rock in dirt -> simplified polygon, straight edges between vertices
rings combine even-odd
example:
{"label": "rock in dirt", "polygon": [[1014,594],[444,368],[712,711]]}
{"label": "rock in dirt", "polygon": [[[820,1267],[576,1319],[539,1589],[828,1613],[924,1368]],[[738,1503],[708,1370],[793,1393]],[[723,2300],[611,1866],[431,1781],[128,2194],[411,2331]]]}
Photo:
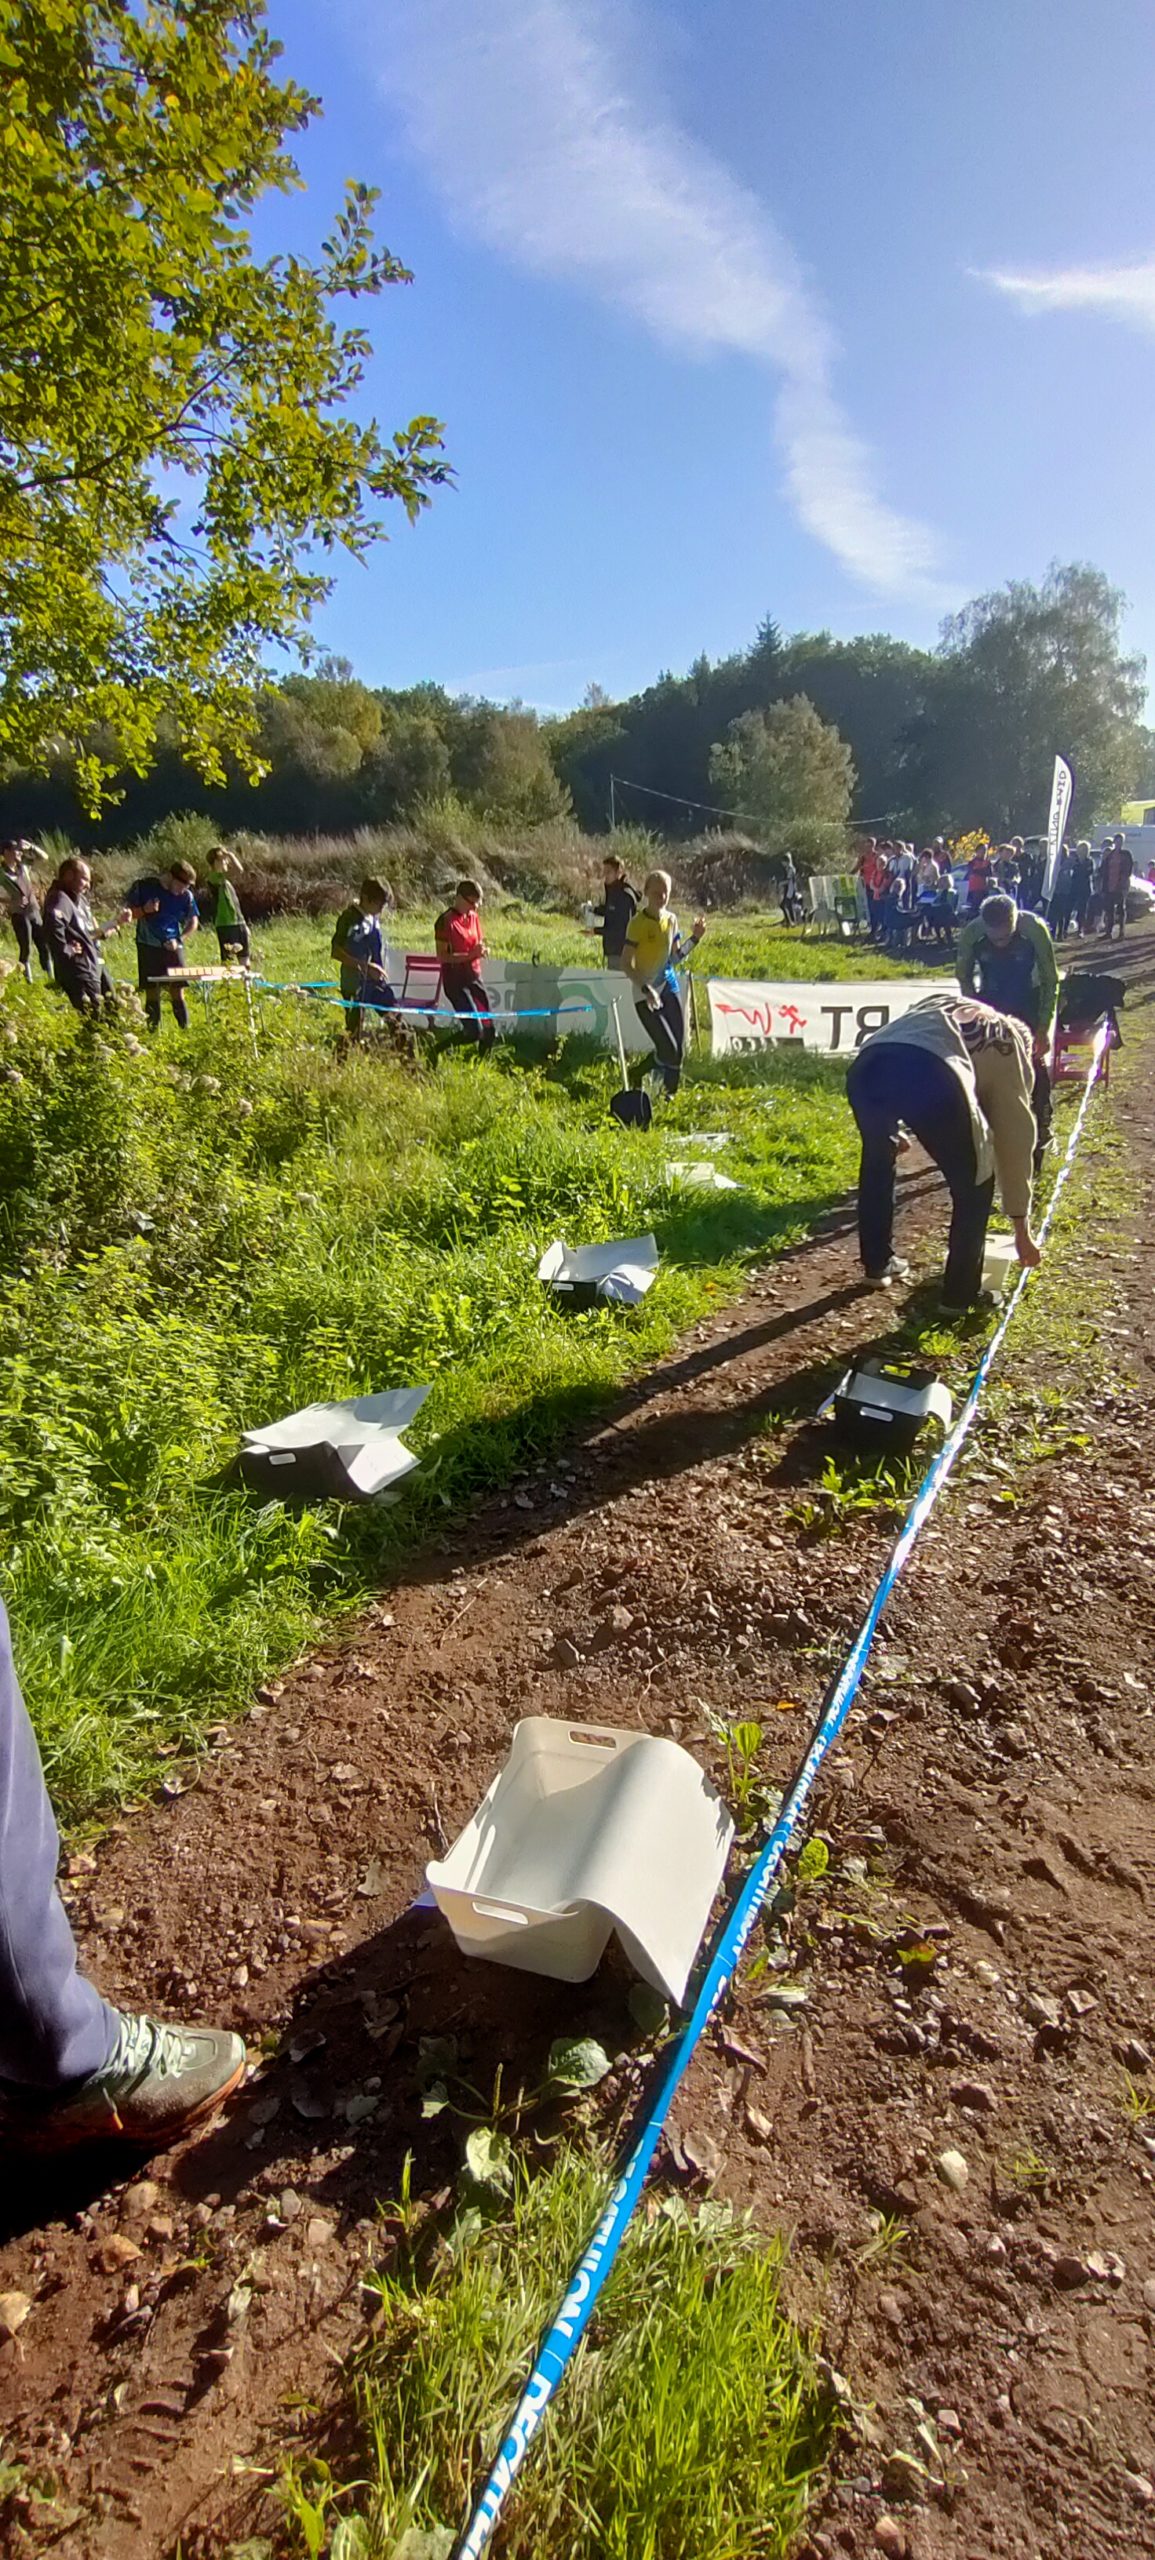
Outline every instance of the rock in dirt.
{"label": "rock in dirt", "polygon": [[1128,2040],[1122,2049],[1121,2058],[1124,2064],[1129,2070],[1140,2073],[1145,2072],[1150,2068],[1152,2060],[1152,2050],[1143,2042],[1135,2037]]}
{"label": "rock in dirt", "polygon": [[101,2241],[95,2253],[95,2262],[102,2273],[109,2274],[116,2273],[143,2256],[139,2245],[125,2234],[113,2232]]}
{"label": "rock in dirt", "polygon": [[965,2157],[957,2149],[946,2149],[937,2158],[936,2167],[941,2180],[956,2193],[961,2193],[968,2183],[969,2171]]}
{"label": "rock in dirt", "polygon": [[995,2112],[998,2102],[994,2092],[989,2085],[978,2080],[962,2079],[951,2084],[949,2093],[952,2101],[963,2109],[976,2114],[989,2114]]}
{"label": "rock in dirt", "polygon": [[32,2298],[26,2293],[14,2290],[0,2294],[0,2341],[14,2338],[27,2319],[33,2307]]}
{"label": "rock in dirt", "polygon": [[898,2520],[885,2514],[878,2518],[874,2530],[874,2542],[877,2549],[889,2556],[889,2560],[904,2560],[907,2549],[906,2535]]}
{"label": "rock in dirt", "polygon": [[1084,2260],[1072,2253],[1062,2253],[1056,2258],[1051,2269],[1051,2281],[1055,2288],[1061,2290],[1073,2290],[1088,2281],[1090,2270]]}

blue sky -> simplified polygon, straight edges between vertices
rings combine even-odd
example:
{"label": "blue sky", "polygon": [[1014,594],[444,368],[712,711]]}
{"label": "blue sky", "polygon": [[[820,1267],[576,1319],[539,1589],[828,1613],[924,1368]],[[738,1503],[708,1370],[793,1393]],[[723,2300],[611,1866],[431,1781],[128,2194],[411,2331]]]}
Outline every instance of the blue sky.
{"label": "blue sky", "polygon": [[767,612],[787,629],[880,630],[932,642],[944,611],[1008,577],[1038,578],[1053,557],[1093,559],[1129,594],[1128,640],[1155,661],[1155,213],[1148,138],[1155,122],[1155,55],[1145,0],[783,0],[402,0],[268,0],[288,70],[323,97],[326,113],[300,150],[308,192],[261,214],[262,246],[315,241],[349,175],[380,187],[379,233],[417,279],[368,309],[376,349],[366,399],[390,429],[419,410],[441,415],[458,484],[363,566],[343,569],[319,631],[372,682],[422,679],[564,709],[595,680],[616,694],[747,642]]}

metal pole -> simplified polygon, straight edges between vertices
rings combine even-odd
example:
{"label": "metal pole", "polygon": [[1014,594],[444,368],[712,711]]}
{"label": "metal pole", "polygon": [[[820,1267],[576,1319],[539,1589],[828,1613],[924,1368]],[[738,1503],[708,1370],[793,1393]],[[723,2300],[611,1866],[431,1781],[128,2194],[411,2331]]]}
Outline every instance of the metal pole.
{"label": "metal pole", "polygon": [[609,778],[610,790],[610,822],[611,832],[616,832],[615,778],[612,772]]}

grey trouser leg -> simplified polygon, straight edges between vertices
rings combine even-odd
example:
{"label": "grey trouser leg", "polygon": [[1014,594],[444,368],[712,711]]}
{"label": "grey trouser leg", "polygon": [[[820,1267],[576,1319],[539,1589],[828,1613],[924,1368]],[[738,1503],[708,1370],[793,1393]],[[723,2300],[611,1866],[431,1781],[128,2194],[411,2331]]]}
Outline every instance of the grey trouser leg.
{"label": "grey trouser leg", "polygon": [[110,2058],[117,2034],[117,2016],[81,1973],[71,1928],[55,1885],[59,1843],[36,1743],[16,1679],[7,1617],[0,1604],[0,2080],[49,2091],[100,2071]]}

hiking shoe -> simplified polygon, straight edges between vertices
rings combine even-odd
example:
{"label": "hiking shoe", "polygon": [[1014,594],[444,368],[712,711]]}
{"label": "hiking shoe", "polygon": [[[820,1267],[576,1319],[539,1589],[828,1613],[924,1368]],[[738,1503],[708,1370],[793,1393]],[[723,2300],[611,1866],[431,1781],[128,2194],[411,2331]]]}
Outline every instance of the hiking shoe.
{"label": "hiking shoe", "polygon": [[910,1279],[911,1267],[909,1263],[900,1257],[893,1254],[883,1269],[878,1272],[866,1272],[865,1277],[868,1285],[887,1288]]}
{"label": "hiking shoe", "polygon": [[119,2031],[113,2053],[103,2070],[74,2085],[65,2097],[8,2087],[0,2088],[0,2144],[36,2153],[65,2151],[89,2141],[120,2140],[152,2151],[172,2145],[206,2120],[242,2082],[247,2063],[246,2047],[238,2034],[213,2028],[165,2025],[146,2016],[120,2012]]}

